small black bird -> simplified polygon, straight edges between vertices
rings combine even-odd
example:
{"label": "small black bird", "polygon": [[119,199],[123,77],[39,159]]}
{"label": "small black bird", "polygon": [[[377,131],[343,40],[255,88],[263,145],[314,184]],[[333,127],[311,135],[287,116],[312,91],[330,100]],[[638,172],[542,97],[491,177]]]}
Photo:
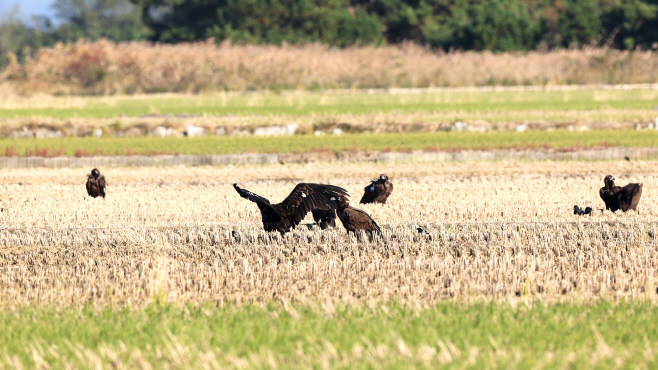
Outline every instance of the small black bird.
{"label": "small black bird", "polygon": [[582,215],[587,215],[591,214],[592,210],[592,208],[590,207],[586,207],[584,210],[579,207],[580,206],[575,205],[574,208],[574,214],[581,216]]}
{"label": "small black bird", "polygon": [[578,207],[580,206],[576,205],[574,207],[574,214],[577,215],[582,215],[583,213],[583,211]]}
{"label": "small black bird", "polygon": [[420,227],[418,227],[416,228],[418,233],[424,235],[429,235],[429,233],[424,229]]}

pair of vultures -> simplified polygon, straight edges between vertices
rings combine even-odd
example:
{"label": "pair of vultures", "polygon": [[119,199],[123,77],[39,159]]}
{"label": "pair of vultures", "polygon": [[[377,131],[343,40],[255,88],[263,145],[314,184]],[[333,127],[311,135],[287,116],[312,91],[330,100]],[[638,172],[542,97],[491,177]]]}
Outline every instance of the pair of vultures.
{"label": "pair of vultures", "polygon": [[[621,209],[624,212],[631,210],[636,210],[641,197],[643,184],[631,183],[623,187],[615,186],[614,182],[615,178],[611,175],[607,175],[604,179],[604,186],[599,191],[599,195],[604,202],[607,210],[614,212]],[[587,215],[592,213],[592,207],[586,207],[584,210],[575,204],[574,209],[574,214],[579,215]]]}
{"label": "pair of vultures", "polygon": [[[285,233],[296,227],[310,210],[315,221],[323,229],[330,227],[335,227],[335,218],[338,217],[348,232],[358,233],[362,230],[370,234],[381,234],[381,230],[374,220],[364,211],[350,206],[348,200],[349,194],[345,189],[337,186],[311,183],[299,183],[282,203],[271,204],[269,200],[245,189],[240,188],[237,184],[233,185],[236,191],[244,198],[256,203],[261,213],[263,225],[266,231],[277,231]],[[375,180],[366,188],[361,203],[385,203],[393,188],[386,175],[382,174],[379,179]]]}

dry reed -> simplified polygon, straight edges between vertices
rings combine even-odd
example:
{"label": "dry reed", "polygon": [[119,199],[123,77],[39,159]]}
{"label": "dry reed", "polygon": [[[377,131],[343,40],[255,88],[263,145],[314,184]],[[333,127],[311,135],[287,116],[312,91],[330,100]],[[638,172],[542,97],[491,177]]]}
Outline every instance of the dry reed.
{"label": "dry reed", "polygon": [[11,64],[0,78],[6,92],[12,91],[23,94],[104,94],[150,92],[191,92],[302,89],[426,87],[511,85],[658,83],[658,59],[655,51],[619,51],[607,49],[561,50],[549,52],[508,53],[466,52],[438,53],[430,49],[411,44],[384,47],[366,46],[338,49],[316,44],[301,46],[271,46],[233,45],[227,42],[217,45],[213,41],[171,45],[134,42],[115,44],[104,39],[96,42],[81,41],[69,45],[59,44],[52,48],[44,48],[23,65]]}

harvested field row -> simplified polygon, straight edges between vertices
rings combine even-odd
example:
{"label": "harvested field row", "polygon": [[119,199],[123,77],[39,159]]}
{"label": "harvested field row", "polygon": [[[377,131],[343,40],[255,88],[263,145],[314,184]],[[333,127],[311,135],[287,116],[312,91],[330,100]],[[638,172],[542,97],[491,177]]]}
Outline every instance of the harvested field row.
{"label": "harvested field row", "polygon": [[[7,170],[0,172],[3,210],[0,214],[0,301],[10,308],[45,304],[59,306],[88,304],[145,306],[154,301],[203,303],[207,301],[266,302],[270,300],[355,302],[396,299],[423,304],[449,299],[468,300],[474,297],[499,300],[532,297],[543,301],[609,299],[658,299],[657,207],[655,162],[545,163],[474,163],[385,166],[369,164],[321,165],[316,164],[202,168],[118,169],[105,172],[109,182],[107,200],[87,198],[84,193],[85,174],[77,170]],[[344,186],[351,194],[355,206],[369,177],[387,171],[396,188],[386,205],[360,205],[382,226],[383,238],[372,240],[347,235],[342,226],[326,231],[302,225],[289,235],[267,234],[262,229],[258,207],[240,198],[231,186],[232,181],[276,201],[283,199],[298,181],[314,181]],[[638,212],[616,213],[598,211],[604,206],[598,195],[604,173],[616,173],[620,182],[643,182],[645,188]],[[572,212],[574,203],[595,208],[593,215],[579,218]],[[428,236],[417,234],[416,226],[427,228]],[[311,223],[310,215],[302,224]]]}
{"label": "harvested field row", "polygon": [[[98,306],[119,305],[143,306],[155,300],[201,303],[207,301],[266,302],[274,298],[289,301],[331,301],[349,303],[361,301],[397,299],[415,304],[426,304],[448,299],[506,299],[522,296],[545,300],[640,299],[658,300],[656,224],[630,223],[611,224],[589,223],[554,223],[532,224],[489,223],[476,225],[462,224],[440,225],[429,230],[431,237],[419,236],[413,227],[398,227],[386,230],[384,241],[350,238],[342,231],[319,232],[300,229],[286,236],[268,235],[256,228],[238,228],[234,238],[226,229],[143,230],[141,244],[134,237],[141,232],[124,233],[118,230],[68,231],[66,236],[72,244],[52,242],[60,246],[5,248],[0,252],[0,297],[5,307],[19,307],[35,304],[63,306],[89,304]],[[1,241],[37,239],[57,236],[57,231],[42,235],[3,231]]]}
{"label": "harvested field row", "polygon": [[[658,188],[658,175],[653,174],[619,176],[619,181],[644,183],[645,190],[638,211],[623,214],[599,211],[605,207],[597,192],[603,183],[603,175],[552,176],[538,175],[512,176],[429,176],[408,178],[390,175],[395,184],[395,190],[385,206],[374,204],[360,206],[382,226],[393,226],[403,224],[435,224],[449,222],[542,222],[573,221],[579,218],[572,213],[574,204],[593,207],[594,212],[588,219],[596,222],[625,220],[649,222],[658,219],[657,194],[650,189]],[[105,174],[110,182],[106,200],[87,198],[83,180],[74,185],[42,184],[16,184],[0,185],[0,190],[4,195],[0,203],[4,211],[0,220],[0,228],[19,229],[42,228],[123,228],[196,226],[226,224],[255,227],[260,225],[260,214],[257,207],[239,197],[231,185],[232,181],[210,182],[210,178],[197,178],[197,184],[140,183],[112,185],[112,172]],[[239,182],[246,188],[277,202],[283,200],[297,183],[311,179],[300,180]],[[343,179],[318,180],[346,188],[352,196],[351,204],[357,206],[368,180]],[[313,222],[310,213],[305,222]]]}

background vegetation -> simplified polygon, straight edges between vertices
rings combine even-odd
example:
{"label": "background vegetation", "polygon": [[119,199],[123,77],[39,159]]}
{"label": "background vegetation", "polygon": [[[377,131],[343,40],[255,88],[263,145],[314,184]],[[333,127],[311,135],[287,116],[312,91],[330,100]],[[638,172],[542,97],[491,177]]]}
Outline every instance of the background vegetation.
{"label": "background vegetation", "polygon": [[104,37],[114,41],[145,40],[172,43],[213,39],[219,43],[226,39],[254,44],[319,43],[341,47],[358,44],[395,44],[408,41],[443,50],[459,50],[522,51],[598,45],[624,49],[656,49],[658,40],[658,0],[431,0],[197,0],[185,1],[169,0],[54,0],[58,23],[45,17],[35,17],[29,22],[20,21],[14,12],[6,13],[0,25],[0,68],[7,65],[7,56],[14,55],[22,62],[42,46],[51,46],[60,41],[69,42],[83,38],[94,41]]}

